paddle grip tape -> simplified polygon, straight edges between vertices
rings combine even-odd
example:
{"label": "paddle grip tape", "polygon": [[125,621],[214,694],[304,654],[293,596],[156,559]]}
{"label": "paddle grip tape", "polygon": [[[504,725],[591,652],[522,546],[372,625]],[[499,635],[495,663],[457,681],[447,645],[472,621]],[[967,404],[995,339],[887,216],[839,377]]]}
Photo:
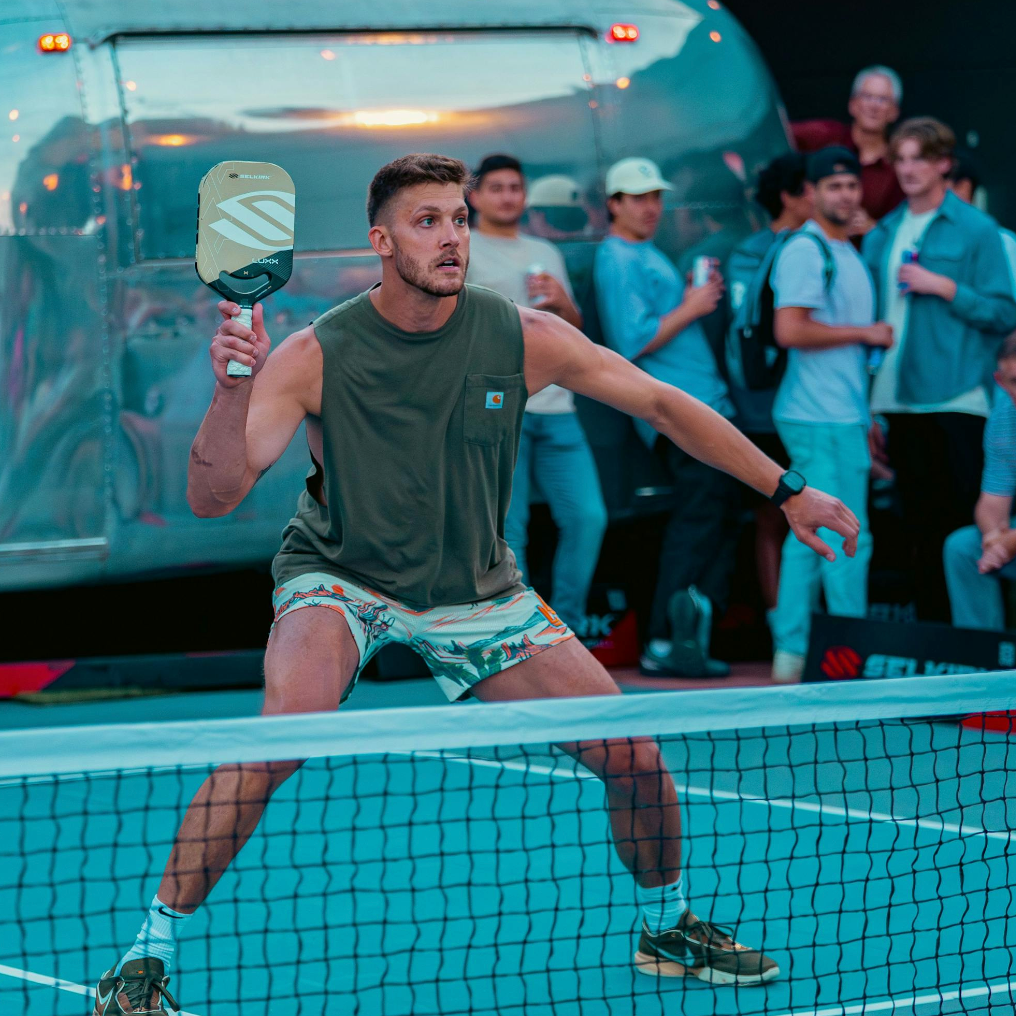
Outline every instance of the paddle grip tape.
{"label": "paddle grip tape", "polygon": [[[252,373],[252,367],[234,360],[230,360],[227,365],[227,376],[232,377],[249,377]],[[253,307],[241,307],[239,314],[235,316],[235,320],[249,328],[252,328],[252,323]]]}

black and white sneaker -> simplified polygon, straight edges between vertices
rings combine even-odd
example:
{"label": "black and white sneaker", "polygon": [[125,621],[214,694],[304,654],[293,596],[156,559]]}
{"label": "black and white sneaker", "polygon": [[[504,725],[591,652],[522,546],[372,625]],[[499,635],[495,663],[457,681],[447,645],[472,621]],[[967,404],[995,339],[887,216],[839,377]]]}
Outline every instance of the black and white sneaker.
{"label": "black and white sneaker", "polygon": [[123,963],[119,975],[113,967],[103,975],[96,989],[96,999],[92,1016],[169,1016],[162,1003],[164,999],[174,1011],[179,1012],[180,1008],[167,988],[169,977],[165,975],[163,960],[153,957],[145,957]]}
{"label": "black and white sneaker", "polygon": [[778,977],[780,972],[776,962],[759,951],[737,943],[731,930],[699,919],[686,910],[676,927],[653,936],[644,922],[635,957],[636,970],[648,975],[670,977],[694,976],[710,983],[724,985],[758,985]]}

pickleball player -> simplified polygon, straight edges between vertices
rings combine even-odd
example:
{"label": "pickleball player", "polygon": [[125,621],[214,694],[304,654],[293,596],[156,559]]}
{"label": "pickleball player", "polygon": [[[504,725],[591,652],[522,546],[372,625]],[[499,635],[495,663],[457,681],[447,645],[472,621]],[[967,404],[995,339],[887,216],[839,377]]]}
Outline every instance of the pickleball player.
{"label": "pickleball player", "polygon": [[[465,164],[441,155],[409,155],[380,168],[370,186],[367,207],[370,242],[382,261],[382,284],[328,311],[272,351],[259,305],[250,329],[233,320],[235,304],[219,303],[223,318],[210,346],[215,394],[191,449],[187,500],[198,516],[222,516],[236,508],[305,422],[312,469],[274,563],[276,613],[265,656],[265,714],[335,710],[351,691],[364,664],[380,646],[398,641],[420,652],[449,700],[471,695],[485,701],[620,694],[615,681],[532,589],[524,587],[503,532],[526,397],[553,383],[640,417],[687,451],[780,502],[797,537],[828,558],[833,553],[816,533],[821,526],[840,533],[850,554],[858,531],[856,519],[840,502],[789,477],[719,414],[677,389],[661,383],[554,315],[516,305],[489,290],[463,284],[469,257]],[[604,783],[617,853],[633,876],[642,919],[636,967],[649,975],[694,975],[715,984],[756,984],[778,975],[777,963],[689,909],[681,876],[681,826],[676,790],[652,738],[562,745]],[[136,942],[97,984],[95,1016],[166,1012],[168,971],[186,925],[254,830],[271,795],[301,764],[297,761],[220,766],[201,786],[184,817],[159,888]],[[252,365],[251,380],[226,376],[230,358]]]}

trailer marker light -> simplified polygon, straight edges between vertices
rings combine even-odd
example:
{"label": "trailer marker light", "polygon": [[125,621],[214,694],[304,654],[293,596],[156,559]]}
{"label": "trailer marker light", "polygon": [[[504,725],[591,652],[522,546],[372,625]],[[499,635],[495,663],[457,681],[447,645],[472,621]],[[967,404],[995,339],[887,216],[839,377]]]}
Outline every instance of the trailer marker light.
{"label": "trailer marker light", "polygon": [[608,36],[608,40],[614,42],[635,42],[639,37],[639,29],[634,24],[626,24],[616,23],[611,26]]}
{"label": "trailer marker light", "polygon": [[38,41],[39,51],[46,52],[64,52],[70,49],[72,42],[71,37],[66,33],[48,33],[41,36]]}

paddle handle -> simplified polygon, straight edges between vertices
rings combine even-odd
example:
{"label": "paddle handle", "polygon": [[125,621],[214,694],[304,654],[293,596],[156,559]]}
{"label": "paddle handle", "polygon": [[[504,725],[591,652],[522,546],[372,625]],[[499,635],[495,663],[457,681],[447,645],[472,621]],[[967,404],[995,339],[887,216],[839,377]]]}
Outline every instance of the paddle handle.
{"label": "paddle handle", "polygon": [[[234,360],[229,360],[227,367],[227,376],[232,377],[249,377],[252,373],[252,368],[248,365],[239,362]],[[253,307],[241,306],[239,313],[233,318],[250,329],[252,325]]]}

